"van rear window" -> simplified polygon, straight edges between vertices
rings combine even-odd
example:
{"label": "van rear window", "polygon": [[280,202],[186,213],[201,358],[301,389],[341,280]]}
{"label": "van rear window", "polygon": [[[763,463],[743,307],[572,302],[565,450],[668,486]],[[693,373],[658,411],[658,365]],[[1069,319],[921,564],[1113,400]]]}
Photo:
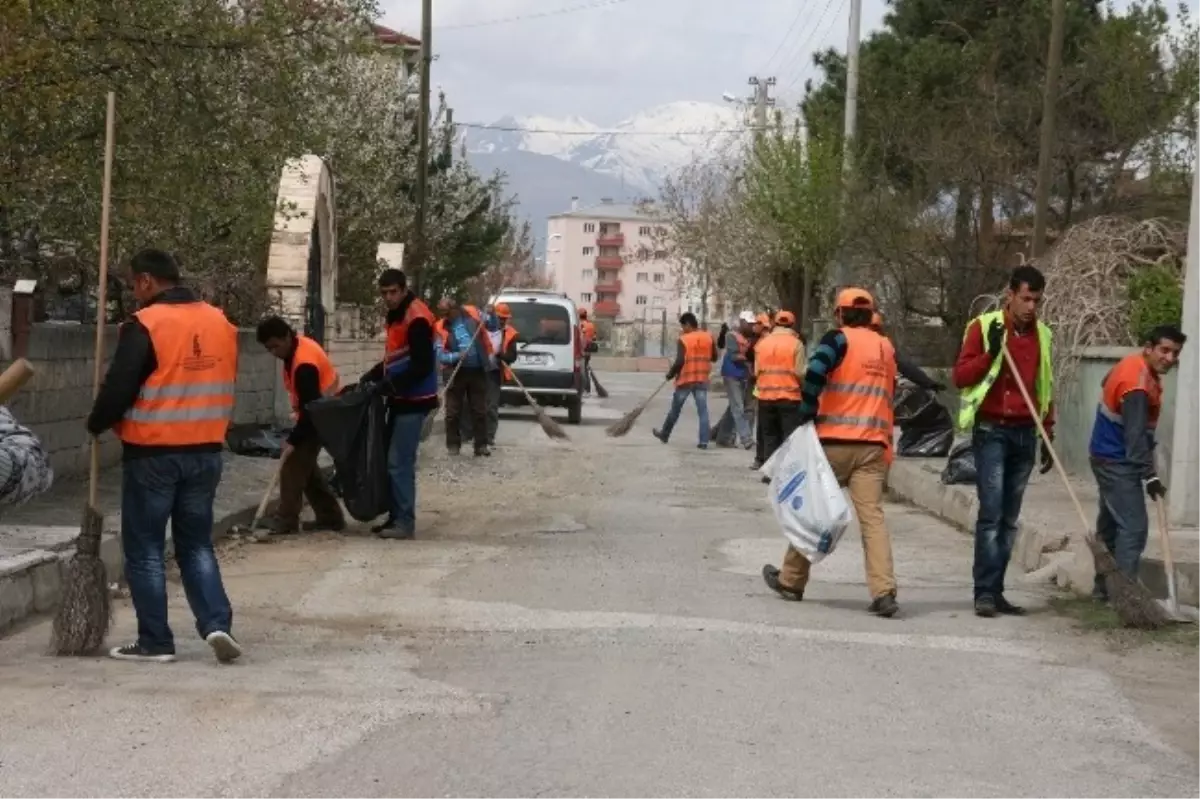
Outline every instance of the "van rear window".
{"label": "van rear window", "polygon": [[559,305],[506,301],[512,313],[510,324],[516,328],[521,341],[534,344],[559,345],[568,345],[572,342],[570,317],[566,308]]}

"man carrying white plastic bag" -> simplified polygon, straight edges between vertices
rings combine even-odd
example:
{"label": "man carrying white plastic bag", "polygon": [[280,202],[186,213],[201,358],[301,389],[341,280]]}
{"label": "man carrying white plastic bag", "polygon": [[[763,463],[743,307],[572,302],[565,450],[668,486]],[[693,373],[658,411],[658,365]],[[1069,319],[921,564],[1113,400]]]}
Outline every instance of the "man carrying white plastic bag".
{"label": "man carrying white plastic bag", "polygon": [[[819,439],[825,462],[840,486],[848,487],[859,521],[863,545],[867,586],[872,599],[867,611],[882,617],[893,617],[898,611],[891,545],[883,514],[883,491],[893,454],[894,414],[892,405],[896,372],[895,356],[890,342],[868,327],[875,308],[872,296],[862,289],[850,288],[839,292],[834,313],[841,327],[827,332],[810,357],[803,384],[800,414],[802,425],[792,436],[787,450],[796,448],[796,440],[811,441],[811,435]],[[768,587],[785,599],[802,600],[814,559],[788,534],[790,544],[781,568],[765,565],[762,576]],[[779,469],[780,480],[772,480],[772,503],[779,514],[776,498],[788,487]],[[817,540],[817,555],[829,554],[820,551],[821,541]],[[829,535],[830,551],[837,537]],[[829,531],[815,533],[823,538]]]}

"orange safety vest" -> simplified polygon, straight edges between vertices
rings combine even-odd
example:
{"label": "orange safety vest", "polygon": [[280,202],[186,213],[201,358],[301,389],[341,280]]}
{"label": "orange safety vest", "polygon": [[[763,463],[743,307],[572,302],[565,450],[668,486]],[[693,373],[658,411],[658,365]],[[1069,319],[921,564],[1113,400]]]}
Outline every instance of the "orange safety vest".
{"label": "orange safety vest", "polygon": [[684,361],[681,369],[676,379],[676,386],[683,386],[709,382],[712,363],[713,338],[707,331],[695,330],[681,335],[680,340],[684,347]]}
{"label": "orange safety vest", "polygon": [[320,388],[322,396],[330,396],[336,393],[340,386],[339,375],[327,354],[317,342],[306,336],[298,335],[290,369],[285,366],[283,370],[283,383],[291,398],[293,413],[293,418],[298,418],[301,407],[300,399],[294,385],[295,373],[301,365],[311,365],[317,369]]}
{"label": "orange safety vest", "polygon": [[[502,355],[508,348],[512,342],[518,338],[519,332],[510,323],[503,328],[503,334],[500,351],[497,355]],[[511,381],[513,378],[511,370],[508,364],[500,361],[503,379]]]}
{"label": "orange safety vest", "polygon": [[763,336],[755,344],[755,369],[757,396],[760,401],[769,402],[801,402],[801,379],[796,373],[796,360],[798,348],[804,346],[798,337],[784,333],[776,333]]}
{"label": "orange safety vest", "polygon": [[[403,319],[388,326],[383,364],[385,375],[389,364],[409,358],[410,352],[408,337],[409,327],[418,318],[426,320],[434,331],[436,337],[439,333],[437,327],[438,321],[424,302],[415,296],[410,303]],[[399,398],[407,400],[421,400],[436,397],[438,392],[436,368],[422,385],[413,387],[410,393],[406,393]]]}
{"label": "orange safety vest", "polygon": [[220,309],[201,301],[186,303],[155,303],[135,312],[134,317],[148,331],[157,366],[143,384],[134,403],[113,429],[120,440],[131,445],[170,447],[223,443],[233,414],[238,357],[238,333]]}
{"label": "orange safety vest", "polygon": [[1132,391],[1145,391],[1148,401],[1148,428],[1152,431],[1156,429],[1161,410],[1163,389],[1161,381],[1145,361],[1140,352],[1123,358],[1111,369],[1102,382],[1102,394],[1099,410],[1102,415],[1119,425],[1123,425],[1122,408],[1122,399]]}
{"label": "orange safety vest", "polygon": [[842,361],[830,374],[819,401],[816,429],[819,439],[851,442],[878,443],[885,447],[889,464],[892,458],[894,427],[893,395],[897,369],[894,348],[888,339],[865,327],[844,327],[840,330],[847,338],[847,351]]}
{"label": "orange safety vest", "polygon": [[580,322],[581,333],[583,340],[584,349],[594,341],[596,334],[596,326],[589,320],[584,320]]}

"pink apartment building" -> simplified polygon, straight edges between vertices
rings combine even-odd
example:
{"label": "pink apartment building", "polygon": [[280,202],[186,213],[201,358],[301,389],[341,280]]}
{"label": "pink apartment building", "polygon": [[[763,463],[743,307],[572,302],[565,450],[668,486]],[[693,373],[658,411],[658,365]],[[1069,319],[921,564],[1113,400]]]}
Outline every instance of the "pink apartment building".
{"label": "pink apartment building", "polygon": [[667,320],[674,320],[682,310],[681,298],[666,252],[655,252],[656,229],[661,230],[662,222],[644,213],[636,206],[605,199],[596,205],[581,207],[573,200],[571,210],[548,218],[546,270],[556,290],[563,292],[581,308],[586,309],[596,317],[620,320],[661,320],[665,311]]}

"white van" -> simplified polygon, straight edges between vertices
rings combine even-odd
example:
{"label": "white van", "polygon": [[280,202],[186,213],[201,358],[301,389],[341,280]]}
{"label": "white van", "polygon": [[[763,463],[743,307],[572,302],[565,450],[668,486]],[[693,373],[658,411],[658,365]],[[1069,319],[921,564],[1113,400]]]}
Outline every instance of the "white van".
{"label": "white van", "polygon": [[[517,359],[510,367],[526,389],[541,405],[566,408],[570,424],[580,424],[582,414],[583,356],[578,314],[575,304],[564,294],[545,290],[505,288],[490,300],[492,305],[503,303],[508,305],[513,315],[509,323],[518,331]],[[502,386],[501,405],[526,405],[525,397],[514,381],[506,380]]]}

